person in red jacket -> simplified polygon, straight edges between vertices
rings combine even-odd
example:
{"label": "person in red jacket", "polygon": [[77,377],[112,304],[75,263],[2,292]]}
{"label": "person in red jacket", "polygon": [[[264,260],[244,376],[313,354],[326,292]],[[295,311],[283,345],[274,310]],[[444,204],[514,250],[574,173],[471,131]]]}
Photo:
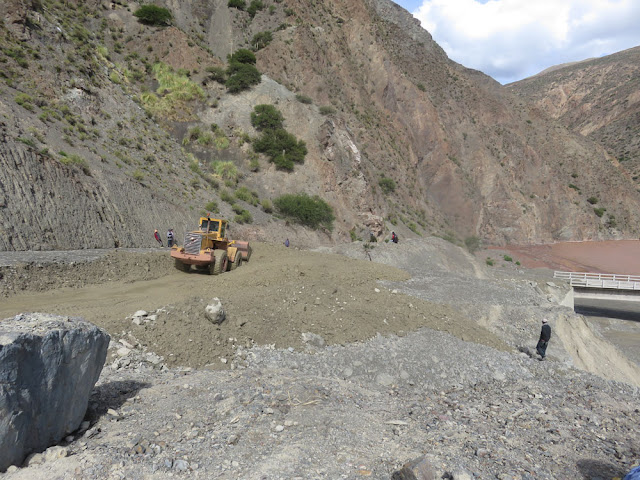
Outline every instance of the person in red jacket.
{"label": "person in red jacket", "polygon": [[155,229],[154,232],[154,237],[158,243],[162,246],[163,246],[163,243],[161,239],[157,229]]}

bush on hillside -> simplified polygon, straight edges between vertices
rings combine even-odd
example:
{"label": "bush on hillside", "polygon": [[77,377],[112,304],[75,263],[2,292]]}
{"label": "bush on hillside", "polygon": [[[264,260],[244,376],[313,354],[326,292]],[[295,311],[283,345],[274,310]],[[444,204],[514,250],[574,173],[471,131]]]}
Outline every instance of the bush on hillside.
{"label": "bush on hillside", "polygon": [[471,253],[473,253],[479,249],[481,244],[480,239],[476,236],[471,236],[466,238],[465,238],[464,242],[466,246],[468,251]]}
{"label": "bush on hillside", "polygon": [[282,114],[275,106],[267,104],[261,104],[256,106],[251,114],[251,124],[259,131],[282,129],[284,118]]}
{"label": "bush on hillside", "polygon": [[305,194],[285,194],[275,199],[274,204],[279,213],[297,223],[316,229],[323,227],[331,231],[333,227],[333,222],[335,219],[332,208],[323,200],[319,196],[310,197]]}
{"label": "bush on hillside", "polygon": [[164,26],[169,25],[172,18],[172,14],[168,9],[156,6],[157,5],[143,5],[132,14],[137,17],[141,23],[149,25]]}
{"label": "bush on hillside", "polygon": [[264,5],[262,1],[260,0],[252,0],[249,7],[248,6],[247,12],[252,16],[250,17],[254,17],[258,11],[264,9]]}
{"label": "bush on hillside", "polygon": [[379,180],[379,185],[381,188],[384,194],[389,194],[394,192],[396,188],[396,185],[394,180],[388,177],[384,177]]}
{"label": "bush on hillside", "polygon": [[227,78],[225,69],[221,67],[215,66],[211,66],[206,68],[206,72],[209,74],[209,78],[221,84],[224,84]]}
{"label": "bush on hillside", "polygon": [[255,140],[253,146],[255,151],[267,155],[270,159],[278,168],[291,171],[295,163],[303,163],[306,155],[308,151],[305,142],[301,140],[298,141],[295,136],[283,129],[278,129],[274,130],[267,130],[263,132],[262,136]]}
{"label": "bush on hillside", "polygon": [[[251,86],[259,84],[261,81],[261,75],[257,68],[253,65],[247,64],[238,64],[233,64],[233,68],[228,69],[229,77],[224,84],[230,93],[237,93],[251,88]],[[234,73],[229,73],[232,69]]]}
{"label": "bush on hillside", "polygon": [[258,33],[253,36],[251,43],[255,51],[259,50],[266,47],[273,40],[272,31],[264,31]]}
{"label": "bush on hillside", "polygon": [[311,104],[314,102],[313,101],[309,96],[301,94],[297,94],[296,96],[296,100],[304,104]]}
{"label": "bush on hillside", "polygon": [[334,107],[330,106],[320,106],[319,109],[320,114],[325,115],[332,115],[336,113],[336,109]]}
{"label": "bush on hillside", "polygon": [[240,10],[244,10],[246,7],[246,1],[244,0],[229,0],[228,3],[228,7],[233,8],[239,9]]}
{"label": "bush on hillside", "polygon": [[228,62],[231,68],[232,65],[236,63],[243,64],[250,64],[255,65],[257,60],[254,53],[247,49],[240,49],[228,56]]}

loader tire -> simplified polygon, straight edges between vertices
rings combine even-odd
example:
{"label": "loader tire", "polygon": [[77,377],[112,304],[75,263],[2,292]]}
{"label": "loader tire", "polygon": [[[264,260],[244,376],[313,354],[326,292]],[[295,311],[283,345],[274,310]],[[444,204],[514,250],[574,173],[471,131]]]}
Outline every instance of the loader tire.
{"label": "loader tire", "polygon": [[177,259],[175,259],[175,268],[181,271],[186,273],[190,272],[191,268],[191,265],[183,263]]}
{"label": "loader tire", "polygon": [[245,259],[244,257],[244,261],[247,262],[248,262],[252,254],[252,250],[251,246],[248,246],[247,249],[247,254]]}
{"label": "loader tire", "polygon": [[213,275],[218,275],[226,271],[228,262],[227,251],[219,249],[214,251],[214,258],[215,258],[214,262],[210,267],[210,273]]}
{"label": "loader tire", "polygon": [[234,270],[242,264],[242,255],[240,251],[236,252],[235,258],[233,262],[229,262],[229,269],[230,271]]}

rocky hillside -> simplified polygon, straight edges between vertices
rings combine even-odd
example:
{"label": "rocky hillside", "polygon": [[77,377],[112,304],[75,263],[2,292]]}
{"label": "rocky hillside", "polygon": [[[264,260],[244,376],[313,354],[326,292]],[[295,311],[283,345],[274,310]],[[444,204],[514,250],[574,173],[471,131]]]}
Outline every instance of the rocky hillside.
{"label": "rocky hillside", "polygon": [[636,184],[640,184],[640,47],[635,47],[609,56],[566,65],[561,65],[530,78],[508,85],[509,90],[526,99],[573,131],[601,144],[609,154],[616,158],[631,175]]}
{"label": "rocky hillside", "polygon": [[[286,235],[307,246],[375,236],[386,237],[392,229],[404,236],[438,235],[457,243],[475,237],[496,244],[576,239],[636,237],[640,197],[624,170],[600,146],[564,128],[486,76],[453,63],[410,14],[388,0],[327,1],[267,0],[230,7],[228,0],[156,2],[172,14],[167,26],[142,23],[136,15],[140,2],[11,0],[0,4],[0,137],[0,249],[17,250],[151,245],[153,229],[175,228],[180,238],[202,212],[212,211],[235,220],[235,236],[281,241]],[[273,104],[283,115],[283,127],[309,150],[304,161],[284,170],[253,150],[260,133],[252,126],[251,113],[258,104]],[[272,203],[282,194],[316,195],[331,207],[335,218],[332,229],[309,229],[285,220]],[[228,56],[242,48],[254,49],[261,78],[251,89],[231,93]],[[587,199],[598,198],[597,212]]]}

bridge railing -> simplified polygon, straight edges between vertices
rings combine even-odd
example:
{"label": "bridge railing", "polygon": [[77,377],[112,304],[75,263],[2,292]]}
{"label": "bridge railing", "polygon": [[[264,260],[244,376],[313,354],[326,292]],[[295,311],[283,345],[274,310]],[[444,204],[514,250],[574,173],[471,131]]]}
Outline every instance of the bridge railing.
{"label": "bridge railing", "polygon": [[554,271],[554,278],[557,278],[569,281],[571,286],[576,287],[596,288],[605,289],[632,290],[640,290],[640,275],[601,274],[597,273],[570,272]]}

